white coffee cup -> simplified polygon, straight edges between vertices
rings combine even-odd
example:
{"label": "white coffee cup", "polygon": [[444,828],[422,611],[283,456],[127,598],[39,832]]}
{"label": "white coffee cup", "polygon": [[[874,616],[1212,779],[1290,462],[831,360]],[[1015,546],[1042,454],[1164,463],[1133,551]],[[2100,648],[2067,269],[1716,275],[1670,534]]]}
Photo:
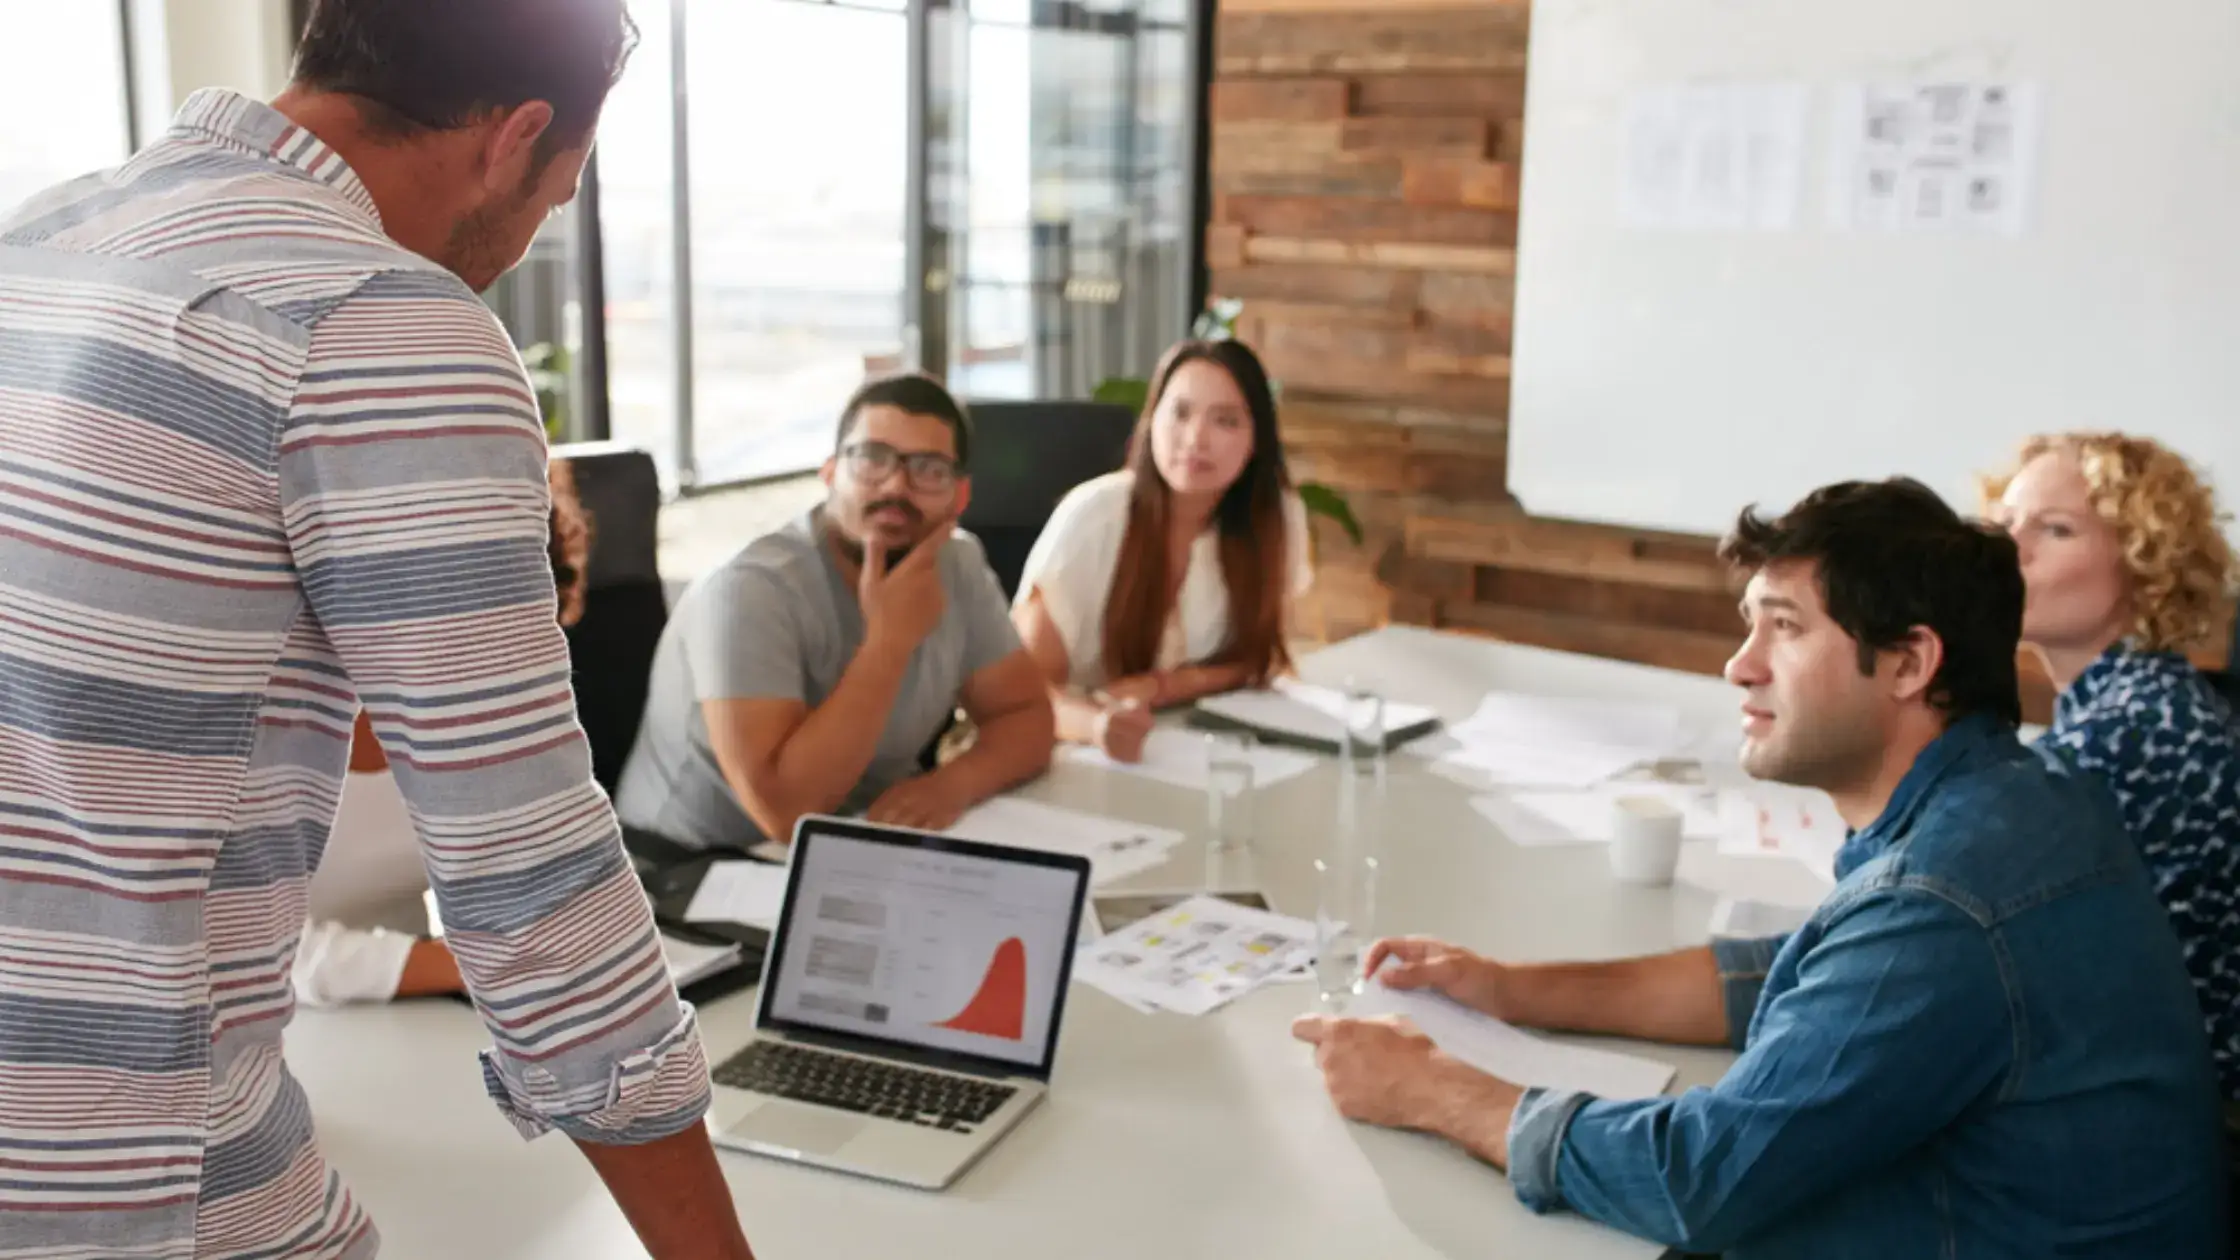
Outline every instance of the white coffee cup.
{"label": "white coffee cup", "polygon": [[1682,845],[1684,816],[1681,810],[1670,801],[1655,795],[1629,795],[1618,798],[1613,805],[1613,837],[1610,847],[1610,861],[1614,877],[1623,882],[1654,886],[1669,885],[1674,878]]}

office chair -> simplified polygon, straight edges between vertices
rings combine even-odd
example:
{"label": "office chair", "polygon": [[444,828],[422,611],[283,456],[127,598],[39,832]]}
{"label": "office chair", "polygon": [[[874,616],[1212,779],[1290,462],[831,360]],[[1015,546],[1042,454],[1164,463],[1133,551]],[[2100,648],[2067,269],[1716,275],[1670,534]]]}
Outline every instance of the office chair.
{"label": "office chair", "polygon": [[1136,416],[1125,406],[1090,402],[1034,401],[971,403],[974,433],[971,467],[974,496],[959,523],[981,541],[1007,599],[1016,597],[1026,558],[1060,500],[1079,484],[1123,467]]}
{"label": "office chair", "polygon": [[656,466],[647,452],[613,443],[583,443],[554,447],[552,458],[569,461],[592,532],[583,617],[567,631],[578,712],[591,749],[595,779],[612,794],[643,719],[654,656],[670,607],[658,571],[658,523],[662,494]]}

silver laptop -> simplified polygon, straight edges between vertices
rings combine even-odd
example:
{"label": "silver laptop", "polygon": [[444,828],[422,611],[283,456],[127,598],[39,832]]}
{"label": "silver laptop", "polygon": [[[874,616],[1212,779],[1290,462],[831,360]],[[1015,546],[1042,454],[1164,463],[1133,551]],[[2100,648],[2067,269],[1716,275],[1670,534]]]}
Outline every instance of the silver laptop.
{"label": "silver laptop", "polygon": [[1025,1116],[1047,1093],[1091,868],[1083,858],[986,844],[812,815],[797,826],[786,898],[764,964],[755,1039],[714,1069],[715,1101],[708,1121],[718,1145],[929,1189],[945,1188]]}

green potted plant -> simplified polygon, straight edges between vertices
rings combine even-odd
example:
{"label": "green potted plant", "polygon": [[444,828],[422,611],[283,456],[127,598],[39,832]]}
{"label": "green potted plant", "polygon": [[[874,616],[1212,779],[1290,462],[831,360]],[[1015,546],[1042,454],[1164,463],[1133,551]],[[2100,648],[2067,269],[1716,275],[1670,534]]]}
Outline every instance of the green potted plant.
{"label": "green potted plant", "polygon": [[[1307,512],[1333,521],[1357,547],[1362,544],[1366,535],[1343,493],[1321,482],[1302,481],[1295,487]],[[1244,305],[1239,299],[1219,299],[1197,317],[1192,328],[1192,336],[1201,340],[1226,340],[1235,337],[1235,325]],[[1140,414],[1149,403],[1149,381],[1134,377],[1113,377],[1102,382],[1093,393],[1094,401],[1124,406]],[[1280,382],[1271,381],[1271,386],[1280,397]]]}
{"label": "green potted plant", "polygon": [[562,440],[567,428],[566,408],[570,371],[568,350],[551,342],[539,342],[522,350],[522,358],[537,399],[548,442],[556,443]]}

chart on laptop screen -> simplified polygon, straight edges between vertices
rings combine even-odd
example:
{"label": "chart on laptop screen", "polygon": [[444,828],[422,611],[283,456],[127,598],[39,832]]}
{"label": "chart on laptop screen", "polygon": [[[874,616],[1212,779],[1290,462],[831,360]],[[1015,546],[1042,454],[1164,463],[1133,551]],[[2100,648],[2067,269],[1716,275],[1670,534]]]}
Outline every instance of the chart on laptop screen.
{"label": "chart on laptop screen", "polygon": [[804,848],[787,938],[772,992],[771,1012],[780,1019],[1037,1066],[1045,1057],[1078,878],[1069,871],[820,834]]}

